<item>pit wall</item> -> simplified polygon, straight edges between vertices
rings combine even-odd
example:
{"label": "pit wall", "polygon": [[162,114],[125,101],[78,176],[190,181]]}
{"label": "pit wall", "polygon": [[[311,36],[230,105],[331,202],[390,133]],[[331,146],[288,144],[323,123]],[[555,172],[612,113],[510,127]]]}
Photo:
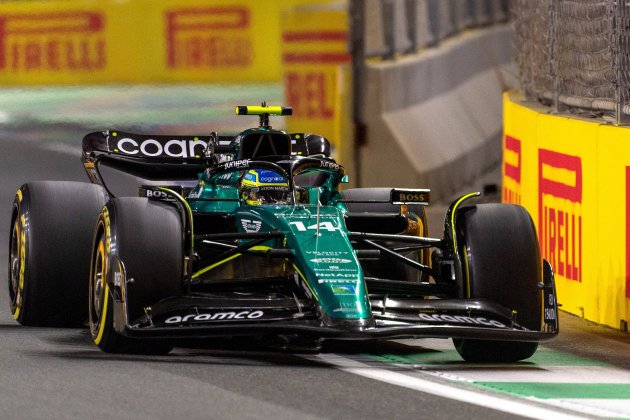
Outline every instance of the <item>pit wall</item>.
{"label": "pit wall", "polygon": [[0,12],[0,86],[117,83],[222,82],[234,83],[251,82],[281,82],[281,22],[284,12],[297,6],[330,3],[324,0],[285,0],[257,1],[235,0],[143,0],[126,1],[110,0],[22,1],[2,1]]}
{"label": "pit wall", "polygon": [[395,60],[368,62],[365,71],[365,92],[361,109],[361,119],[367,126],[367,140],[361,151],[361,184],[365,186],[431,188],[433,199],[443,201],[469,186],[481,175],[497,166],[500,162],[502,92],[511,84],[515,84],[510,69],[514,55],[512,44],[512,28],[505,24],[467,31],[444,41],[437,46]]}
{"label": "pit wall", "polygon": [[525,101],[516,93],[504,94],[503,185],[502,197],[504,202],[520,204],[528,209],[537,226],[541,252],[554,268],[559,300],[563,310],[601,324],[626,330],[630,312],[630,128],[604,124],[602,120],[572,118],[549,114],[549,110],[535,103]]}

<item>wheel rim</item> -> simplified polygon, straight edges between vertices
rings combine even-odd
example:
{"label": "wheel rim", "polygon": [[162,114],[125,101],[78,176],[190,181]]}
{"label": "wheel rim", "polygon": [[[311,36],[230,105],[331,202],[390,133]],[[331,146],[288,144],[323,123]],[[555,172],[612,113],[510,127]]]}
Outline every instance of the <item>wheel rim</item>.
{"label": "wheel rim", "polygon": [[98,242],[97,248],[94,257],[92,274],[90,280],[89,294],[90,298],[89,306],[90,308],[90,323],[92,332],[95,337],[100,336],[101,327],[106,309],[106,295],[107,291],[106,282],[106,265],[107,257],[105,247],[105,235],[102,235]]}
{"label": "wheel rim", "polygon": [[23,259],[26,255],[21,255],[21,251],[25,248],[25,236],[20,222],[19,213],[16,208],[15,216],[11,231],[9,261],[9,270],[8,283],[11,309],[14,316],[18,316],[21,302],[21,290],[23,286],[21,279],[23,275],[24,264]]}

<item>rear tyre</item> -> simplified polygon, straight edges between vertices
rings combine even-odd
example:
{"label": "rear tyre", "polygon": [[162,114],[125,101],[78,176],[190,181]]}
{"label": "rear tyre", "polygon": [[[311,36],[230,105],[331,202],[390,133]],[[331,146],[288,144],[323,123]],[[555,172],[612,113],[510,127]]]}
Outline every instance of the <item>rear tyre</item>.
{"label": "rear tyre", "polygon": [[[458,217],[458,235],[464,258],[462,271],[465,284],[463,290],[469,290],[466,297],[487,299],[516,311],[516,323],[529,329],[538,331],[541,327],[542,315],[542,296],[537,284],[542,281],[542,265],[535,227],[527,211],[521,206],[502,204],[482,204],[462,209]],[[515,342],[460,339],[453,339],[456,349],[467,362],[513,362],[529,358],[534,354],[538,346],[538,342]]]}
{"label": "rear tyre", "polygon": [[90,254],[94,223],[107,198],[104,188],[92,184],[77,182],[43,181],[25,184],[16,192],[11,219],[8,280],[11,315],[22,325],[37,326],[71,327],[82,326],[87,318],[88,306],[87,302]]}
{"label": "rear tyre", "polygon": [[125,300],[127,308],[127,319],[130,324],[143,315],[145,308],[167,297],[178,295],[180,291],[183,268],[183,239],[181,219],[176,209],[163,203],[155,202],[142,198],[118,198],[109,202],[101,212],[95,232],[89,287],[89,322],[91,334],[95,343],[101,350],[110,353],[145,354],[167,354],[173,347],[169,341],[145,340],[126,337],[117,332],[114,325],[114,294],[112,288],[115,271],[124,272],[127,280],[134,279],[127,284]]}

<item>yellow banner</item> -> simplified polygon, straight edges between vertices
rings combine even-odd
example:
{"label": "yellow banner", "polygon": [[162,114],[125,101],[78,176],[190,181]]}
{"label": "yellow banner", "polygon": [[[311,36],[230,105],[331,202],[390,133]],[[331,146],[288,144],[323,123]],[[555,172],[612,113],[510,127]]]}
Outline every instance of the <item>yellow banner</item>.
{"label": "yellow banner", "polygon": [[341,138],[349,137],[348,132],[350,128],[350,67],[351,57],[348,51],[348,14],[345,9],[333,8],[297,8],[284,14],[282,32],[282,58],[284,74],[285,102],[293,107],[293,116],[287,121],[289,130],[293,131],[297,130],[320,134],[328,138],[336,149],[336,159],[347,159],[349,154],[340,143]]}
{"label": "yellow banner", "polygon": [[600,250],[597,255],[597,278],[601,289],[600,294],[608,294],[599,298],[599,311],[602,323],[615,327],[620,327],[620,320],[630,321],[630,129],[610,126],[600,126],[597,139],[598,159],[597,191],[599,204],[598,209],[598,236],[595,246]]}
{"label": "yellow banner", "polygon": [[605,125],[590,121],[551,115],[536,105],[523,106],[524,102],[506,95],[504,99],[505,130],[503,168],[503,202],[521,203],[529,210],[537,226],[542,256],[554,266],[559,299],[563,305],[562,309],[596,322],[619,328],[622,321],[630,317],[630,190],[630,129]]}
{"label": "yellow banner", "polygon": [[281,80],[281,41],[280,24],[284,11],[304,3],[327,3],[323,0],[272,0],[255,2],[243,0],[189,0],[184,3],[177,0],[148,0],[118,1],[68,0],[62,2],[38,1],[4,1],[0,13],[0,85],[124,83],[187,82],[268,82]]}

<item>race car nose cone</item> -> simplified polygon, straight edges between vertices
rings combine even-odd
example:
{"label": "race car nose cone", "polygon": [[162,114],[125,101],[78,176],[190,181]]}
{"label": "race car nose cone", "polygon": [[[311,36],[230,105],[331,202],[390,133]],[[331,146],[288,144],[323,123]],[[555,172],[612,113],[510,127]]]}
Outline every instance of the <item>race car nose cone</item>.
{"label": "race car nose cone", "polygon": [[322,320],[325,326],[333,328],[345,330],[349,332],[353,332],[353,331],[358,333],[370,328],[374,328],[376,324],[373,316],[371,315],[367,318],[359,319],[355,319],[337,318],[331,317],[323,313]]}

